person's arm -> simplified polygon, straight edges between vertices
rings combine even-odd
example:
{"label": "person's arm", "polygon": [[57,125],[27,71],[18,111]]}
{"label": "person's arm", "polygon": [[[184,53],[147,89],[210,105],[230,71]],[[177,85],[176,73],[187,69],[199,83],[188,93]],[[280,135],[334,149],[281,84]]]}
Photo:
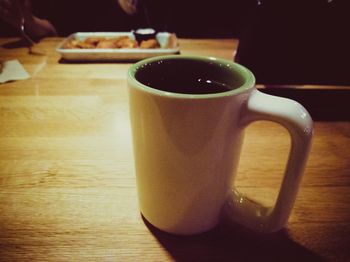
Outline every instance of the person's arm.
{"label": "person's arm", "polygon": [[118,3],[123,10],[123,11],[129,15],[132,15],[136,13],[138,8],[138,0],[118,0]]}
{"label": "person's arm", "polygon": [[40,38],[48,36],[53,36],[58,35],[55,28],[50,21],[36,17],[32,12],[31,4],[30,0],[0,0],[0,19],[7,23],[11,26],[17,30],[19,30],[21,23],[22,15],[25,22],[25,32],[34,38]]}
{"label": "person's arm", "polygon": [[55,27],[49,21],[45,19],[41,19],[33,15],[32,16],[27,18],[25,26],[27,33],[35,37],[40,38],[48,36],[56,36],[57,34]]}

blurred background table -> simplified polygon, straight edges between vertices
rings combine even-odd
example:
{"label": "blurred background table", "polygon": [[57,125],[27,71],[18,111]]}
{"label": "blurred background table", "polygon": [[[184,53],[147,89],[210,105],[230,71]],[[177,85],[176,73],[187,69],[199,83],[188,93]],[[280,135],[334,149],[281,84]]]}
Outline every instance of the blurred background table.
{"label": "blurred background table", "polygon": [[[225,261],[350,261],[350,124],[347,119],[327,117],[315,122],[315,132],[312,150],[293,213],[286,228],[279,232],[268,235],[259,235],[225,221],[215,230],[201,235],[188,237],[177,237],[160,232],[143,220],[138,209],[128,112],[126,73],[130,63],[61,63],[59,55],[54,50],[63,38],[45,38],[33,48],[43,54],[28,54],[28,48],[16,46],[17,38],[2,38],[0,42],[0,60],[18,59],[31,76],[28,80],[10,82],[0,85],[0,261]],[[269,122],[257,122],[248,127],[238,175],[237,187],[250,196],[268,205],[272,205],[276,196],[289,149],[289,136],[283,127]],[[238,42],[234,39],[180,39],[181,53],[214,56],[230,59],[234,57]],[[325,87],[303,86],[295,89],[309,89],[342,90],[348,94],[350,87]],[[268,87],[260,86],[265,92]]]}

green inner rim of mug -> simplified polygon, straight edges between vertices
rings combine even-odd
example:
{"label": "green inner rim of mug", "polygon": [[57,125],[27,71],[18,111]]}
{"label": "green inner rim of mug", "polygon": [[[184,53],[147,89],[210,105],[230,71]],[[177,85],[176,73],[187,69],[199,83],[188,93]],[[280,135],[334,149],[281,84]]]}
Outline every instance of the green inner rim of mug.
{"label": "green inner rim of mug", "polygon": [[[230,96],[244,92],[254,87],[255,83],[255,78],[251,71],[244,67],[232,61],[213,57],[195,56],[173,55],[169,55],[165,56],[158,56],[142,60],[134,64],[129,68],[128,75],[128,80],[131,86],[156,95],[178,98],[208,98]],[[216,78],[216,80],[222,82],[231,87],[228,91],[200,94],[196,94],[172,92],[166,91],[149,86],[140,82],[137,78],[137,74],[142,70],[149,70],[150,66],[156,63],[161,63],[173,60],[181,60],[187,62],[193,62],[195,66],[196,63],[206,70],[205,73],[210,75],[209,78]],[[188,73],[189,68],[185,68],[186,72],[176,72],[177,74]],[[157,73],[157,69],[150,73]],[[196,68],[192,69],[196,71]]]}

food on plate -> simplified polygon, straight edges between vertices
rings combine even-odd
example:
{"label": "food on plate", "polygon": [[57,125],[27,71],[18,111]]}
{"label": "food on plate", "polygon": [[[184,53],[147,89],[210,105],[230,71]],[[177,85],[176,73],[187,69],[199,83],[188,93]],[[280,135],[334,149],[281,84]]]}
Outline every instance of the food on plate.
{"label": "food on plate", "polygon": [[140,43],[133,39],[128,36],[121,36],[117,37],[113,37],[109,38],[105,37],[88,37],[84,40],[72,39],[68,40],[63,46],[64,49],[109,49],[132,48],[140,48],[147,49],[160,48],[160,44],[158,42],[155,38],[141,41]]}
{"label": "food on plate", "polygon": [[77,49],[75,48],[83,49],[87,49],[96,48],[91,44],[87,43],[83,41],[79,41],[75,39],[71,39],[71,40],[65,43],[64,48],[67,49]]}
{"label": "food on plate", "polygon": [[123,36],[118,38],[118,41],[116,41],[116,47],[119,48],[137,48],[138,46],[138,42],[136,40],[132,39],[127,36]]}
{"label": "food on plate", "polygon": [[108,48],[106,49],[111,48],[117,48],[116,41],[113,39],[110,39],[106,40],[100,41],[96,44],[96,48],[101,48],[103,49]]}
{"label": "food on plate", "polygon": [[93,36],[91,37],[87,37],[84,41],[85,43],[94,45],[95,47],[99,42],[104,41],[107,39],[104,37],[97,37]]}
{"label": "food on plate", "polygon": [[143,40],[140,45],[140,48],[147,49],[155,48],[159,48],[160,46],[157,40],[155,39],[151,39],[147,40]]}

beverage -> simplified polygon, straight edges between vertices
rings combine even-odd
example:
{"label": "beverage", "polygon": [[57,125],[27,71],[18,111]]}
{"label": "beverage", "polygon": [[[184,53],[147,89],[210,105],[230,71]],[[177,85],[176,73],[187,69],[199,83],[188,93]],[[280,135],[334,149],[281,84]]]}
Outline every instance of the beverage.
{"label": "beverage", "polygon": [[[227,72],[231,69],[224,65],[220,69],[221,74],[218,74],[218,67],[210,64],[205,64],[194,60],[182,59],[181,58],[174,60],[166,60],[148,63],[142,66],[138,71],[135,76],[138,81],[147,86],[156,89],[168,92],[186,94],[212,94],[230,91],[242,85],[243,81],[237,74],[237,78],[232,78],[232,72]],[[227,77],[229,73],[231,77]]]}

